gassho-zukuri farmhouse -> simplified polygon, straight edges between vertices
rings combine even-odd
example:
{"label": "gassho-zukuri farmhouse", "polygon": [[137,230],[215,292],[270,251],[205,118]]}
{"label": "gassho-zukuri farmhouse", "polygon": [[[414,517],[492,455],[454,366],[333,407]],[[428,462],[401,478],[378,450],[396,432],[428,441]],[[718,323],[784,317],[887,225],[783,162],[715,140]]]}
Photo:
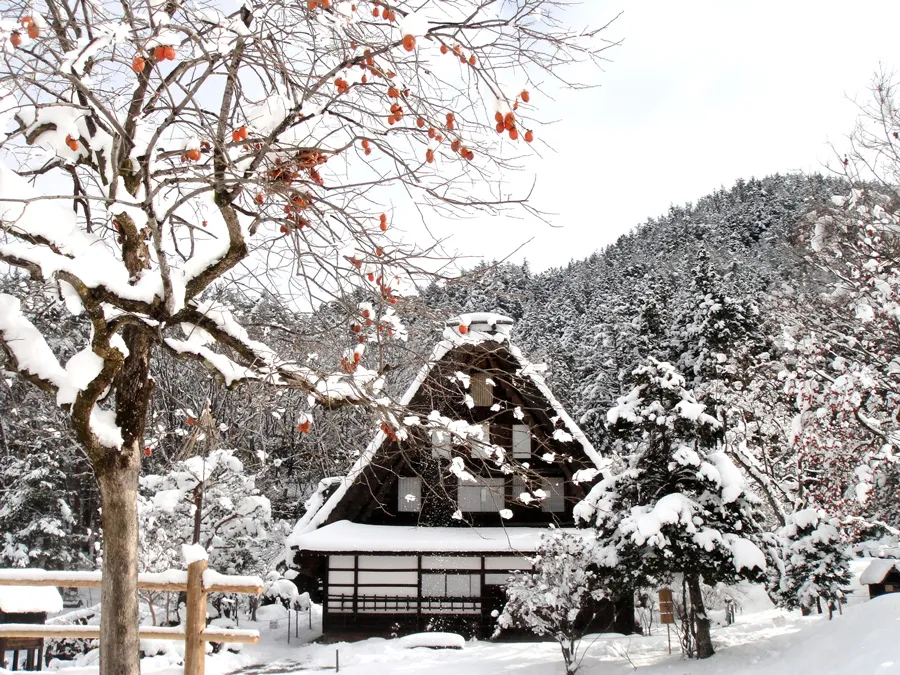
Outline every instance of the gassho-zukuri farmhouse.
{"label": "gassho-zukuri farmhouse", "polygon": [[[487,637],[494,632],[496,614],[504,605],[504,585],[512,570],[530,570],[529,560],[550,524],[566,529],[574,526],[573,507],[586,491],[578,476],[593,475],[601,463],[597,452],[553,395],[539,372],[508,339],[513,321],[499,314],[466,314],[447,322],[442,338],[400,401],[410,415],[454,420],[447,431],[413,427],[405,438],[379,430],[346,476],[322,481],[288,541],[296,574],[295,582],[323,605],[323,632],[328,639],[442,630]],[[632,603],[603,601],[584,615],[594,615],[590,631],[633,632]],[[463,444],[451,425],[481,426],[481,442]],[[499,448],[525,470],[512,473],[494,458]]]}

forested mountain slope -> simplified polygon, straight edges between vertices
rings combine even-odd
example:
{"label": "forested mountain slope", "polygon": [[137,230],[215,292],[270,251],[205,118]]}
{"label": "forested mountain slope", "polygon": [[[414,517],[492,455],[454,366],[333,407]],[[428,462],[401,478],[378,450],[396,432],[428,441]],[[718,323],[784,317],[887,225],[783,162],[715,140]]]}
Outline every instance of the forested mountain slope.
{"label": "forested mountain slope", "polygon": [[[409,328],[409,342],[366,354],[387,365],[388,389],[399,396],[437,339],[442,320],[463,311],[497,311],[515,319],[514,339],[534,361],[548,363],[550,384],[598,447],[603,447],[605,413],[623,392],[623,378],[648,355],[673,362],[701,389],[724,352],[729,353],[731,376],[752,380],[761,355],[771,355],[783,322],[777,314],[810,284],[798,247],[793,246],[797,223],[817,203],[845,190],[841,182],[820,176],[778,175],[740,182],[639,226],[604,250],[560,268],[532,275],[527,265],[481,265],[456,282],[428,288],[396,307]],[[263,471],[258,482],[273,502],[276,515],[293,520],[320,478],[342,472],[373,434],[374,425],[362,411],[316,412],[313,434],[297,433],[305,405],[301,394],[251,384],[232,390],[195,375],[196,365],[167,357],[157,384],[147,442],[146,473],[159,473],[184,455],[186,442],[197,430],[191,426],[209,400],[212,416],[220,425],[221,446],[236,448],[252,471]],[[0,531],[8,533],[0,551],[0,564],[57,564],[90,563],[89,539],[97,533],[96,500],[89,474],[53,404],[13,381],[0,392]],[[298,361],[337,362],[357,338],[341,332],[340,314],[358,312],[356,297],[325,306],[314,316],[293,313],[269,297],[250,298],[224,287],[216,291],[250,330]],[[43,316],[62,341],[73,339],[62,321],[61,300],[54,290],[34,285],[32,302],[46,306]],[[788,480],[788,487],[771,487],[773,499],[785,501],[791,480],[767,468],[758,478]],[[772,430],[771,459],[784,449],[784,433]],[[777,387],[764,389],[789,407]],[[8,277],[2,284],[33,283]],[[31,533],[16,542],[12,532]],[[748,456],[750,474],[758,470]],[[300,343],[297,335],[316,337]],[[77,549],[63,555],[59,547]],[[771,372],[763,380],[776,381]]]}
{"label": "forested mountain slope", "polygon": [[442,306],[449,312],[486,310],[503,312],[516,319],[514,338],[537,360],[544,360],[550,368],[548,377],[565,404],[576,413],[595,443],[601,440],[603,415],[621,393],[620,378],[641,358],[650,355],[675,362],[683,361],[691,340],[686,331],[701,299],[700,293],[716,292],[737,304],[748,303],[756,310],[750,322],[763,327],[779,308],[779,297],[805,292],[809,280],[802,262],[803,249],[794,247],[798,221],[817,203],[844,189],[840,181],[819,176],[779,175],[740,182],[640,225],[607,248],[565,267],[530,275],[527,265],[484,266],[472,272],[471,283],[429,289],[425,301],[434,313]]}

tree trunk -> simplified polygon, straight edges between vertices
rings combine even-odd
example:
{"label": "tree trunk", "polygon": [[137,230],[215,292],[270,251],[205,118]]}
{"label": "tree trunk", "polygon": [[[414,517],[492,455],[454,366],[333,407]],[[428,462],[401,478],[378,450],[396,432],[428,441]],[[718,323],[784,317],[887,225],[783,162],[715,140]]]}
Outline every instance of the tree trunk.
{"label": "tree trunk", "polygon": [[134,463],[130,465],[107,467],[102,474],[98,473],[102,507],[103,551],[100,642],[100,675],[140,675],[138,627],[139,623],[137,578],[138,555],[137,493],[139,465]]}
{"label": "tree trunk", "polygon": [[149,374],[152,337],[138,326],[126,326],[121,333],[129,352],[114,382],[116,423],[122,433],[123,443],[119,450],[105,448],[93,464],[101,495],[103,542],[103,553],[100,646],[100,675],[140,675],[139,647],[138,552],[138,521],[137,500],[144,431],[153,384]]}
{"label": "tree trunk", "polygon": [[[148,607],[151,617],[151,622],[152,626],[158,626],[154,603],[157,595],[156,593],[149,593],[142,599],[147,603]],[[139,593],[139,600],[141,597]]]}
{"label": "tree trunk", "polygon": [[714,653],[710,631],[710,621],[705,611],[700,584],[699,576],[695,575],[686,576],[694,621],[696,640],[696,651],[698,659],[710,658]]}
{"label": "tree trunk", "polygon": [[574,675],[578,669],[575,659],[576,656],[573,641],[568,638],[564,637],[558,640],[560,645],[565,665],[566,675]]}

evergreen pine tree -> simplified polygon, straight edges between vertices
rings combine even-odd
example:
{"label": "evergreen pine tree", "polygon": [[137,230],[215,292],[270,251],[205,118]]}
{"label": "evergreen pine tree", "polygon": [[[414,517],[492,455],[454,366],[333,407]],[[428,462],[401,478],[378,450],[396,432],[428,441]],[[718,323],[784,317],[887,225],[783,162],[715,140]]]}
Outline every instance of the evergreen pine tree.
{"label": "evergreen pine tree", "polygon": [[0,508],[0,566],[25,567],[36,567],[48,569],[83,569],[90,566],[88,551],[89,531],[78,522],[73,507],[76,498],[70,478],[66,473],[67,465],[52,446],[42,452],[37,452],[20,457],[12,456],[0,457],[0,492],[4,493]]}
{"label": "evergreen pine tree", "polygon": [[761,579],[766,558],[750,538],[757,532],[756,513],[758,500],[748,491],[743,476],[721,449],[722,426],[685,387],[685,380],[672,365],[650,357],[629,379],[630,389],[607,414],[608,432],[618,445],[624,465],[606,475],[576,508],[576,518],[595,525],[601,547],[607,548],[615,573],[632,588],[670,580],[681,573],[690,596],[692,630],[698,659],[712,656],[713,649],[701,593],[701,580],[708,584]]}
{"label": "evergreen pine tree", "polygon": [[851,579],[846,541],[839,528],[839,522],[820,509],[806,508],[789,515],[787,524],[778,531],[783,547],[782,555],[784,570],[776,595],[788,609],[799,609],[806,615],[815,607],[825,603],[830,619],[834,611],[844,599],[843,589],[847,587]]}

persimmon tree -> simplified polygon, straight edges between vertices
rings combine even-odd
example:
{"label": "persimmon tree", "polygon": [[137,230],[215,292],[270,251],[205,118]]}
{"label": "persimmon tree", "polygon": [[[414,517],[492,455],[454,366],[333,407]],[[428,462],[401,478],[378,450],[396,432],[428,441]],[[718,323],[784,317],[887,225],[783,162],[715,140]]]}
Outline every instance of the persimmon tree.
{"label": "persimmon tree", "polygon": [[[89,343],[63,363],[14,295],[0,294],[0,339],[9,367],[47,392],[63,407],[96,475],[102,499],[104,537],[100,673],[126,675],[138,673],[137,489],[156,352],[163,350],[201,363],[228,386],[251,380],[308,391],[311,406],[369,405],[387,419],[377,347],[403,333],[391,309],[418,278],[441,268],[436,244],[398,238],[393,205],[408,201],[410,213],[427,218],[525,205],[501,192],[502,178],[540,133],[534,110],[541,82],[567,83],[566,66],[598,60],[609,45],[600,29],[571,32],[562,27],[564,3],[547,0],[447,0],[428,2],[226,2],[41,0],[3,3],[0,24],[0,119],[0,261],[56,288],[71,310],[90,327]],[[369,299],[347,331],[347,351],[339,364],[289,363],[247,331],[210,292],[217,283],[287,294],[301,308],[362,293]]]}

